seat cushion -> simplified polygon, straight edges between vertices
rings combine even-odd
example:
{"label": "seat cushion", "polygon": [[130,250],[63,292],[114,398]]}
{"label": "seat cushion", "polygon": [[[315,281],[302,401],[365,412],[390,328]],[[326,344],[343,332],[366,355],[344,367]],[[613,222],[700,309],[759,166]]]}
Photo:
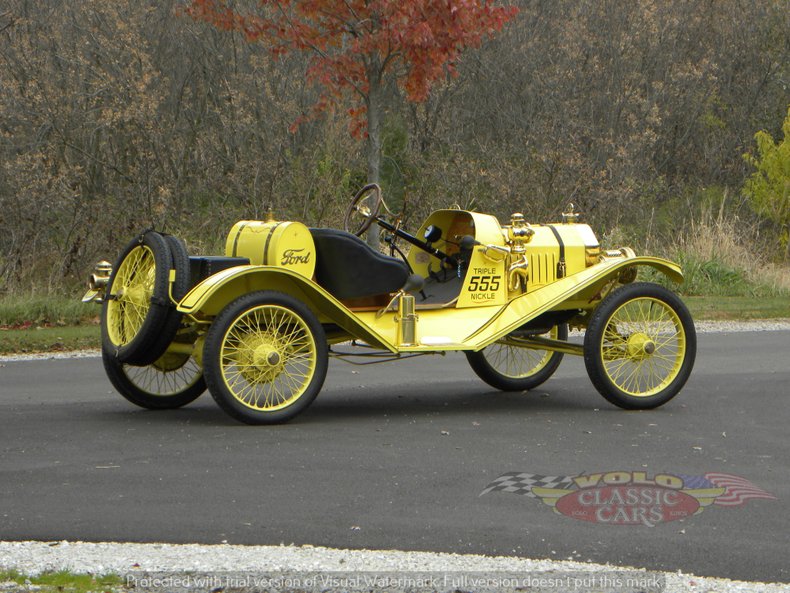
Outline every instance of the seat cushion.
{"label": "seat cushion", "polygon": [[191,287],[193,287],[203,280],[216,273],[225,269],[241,265],[249,265],[251,261],[247,258],[241,257],[211,256],[189,256],[190,265]]}
{"label": "seat cushion", "polygon": [[402,260],[387,256],[374,250],[358,237],[341,230],[326,228],[310,229],[316,248],[316,264],[315,273],[317,283],[338,299],[343,300],[394,292],[404,286],[409,275],[408,266]]}

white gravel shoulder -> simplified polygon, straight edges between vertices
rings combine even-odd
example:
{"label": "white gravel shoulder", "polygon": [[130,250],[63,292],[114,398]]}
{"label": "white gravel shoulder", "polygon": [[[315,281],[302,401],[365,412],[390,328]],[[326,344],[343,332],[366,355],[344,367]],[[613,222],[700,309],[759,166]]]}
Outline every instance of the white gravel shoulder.
{"label": "white gravel shoulder", "polygon": [[733,321],[695,321],[695,326],[698,333],[733,333],[763,331],[786,331],[790,330],[790,319],[765,319],[761,320]]}
{"label": "white gravel shoulder", "polygon": [[549,574],[557,578],[563,575],[594,575],[622,573],[652,575],[664,579],[660,590],[673,593],[701,593],[738,592],[761,593],[790,592],[790,585],[735,581],[715,578],[704,578],[678,572],[648,572],[638,569],[569,561],[534,560],[524,558],[418,552],[331,549],[311,546],[257,546],[91,543],[61,541],[57,542],[0,542],[0,569],[17,571],[31,576],[50,571],[67,570],[76,573],[99,575],[113,573],[126,578],[128,583],[135,575],[154,574],[254,574],[259,575],[338,574],[351,575],[358,572],[369,574],[443,573],[518,574],[526,578]]}
{"label": "white gravel shoulder", "polygon": [[100,350],[96,349],[85,349],[87,350],[56,352],[30,353],[20,354],[0,355],[0,362],[36,361],[45,360],[70,359],[77,358],[96,358],[101,356]]}

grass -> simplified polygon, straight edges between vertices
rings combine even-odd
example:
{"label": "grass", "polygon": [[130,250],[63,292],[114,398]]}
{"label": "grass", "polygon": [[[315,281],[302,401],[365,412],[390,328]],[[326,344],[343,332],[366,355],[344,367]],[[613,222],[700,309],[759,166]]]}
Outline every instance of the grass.
{"label": "grass", "polygon": [[116,575],[106,575],[98,576],[82,574],[77,574],[66,571],[47,573],[35,576],[28,576],[15,571],[0,571],[0,590],[9,590],[2,586],[5,583],[15,583],[20,588],[9,589],[15,591],[35,591],[39,593],[77,593],[123,591],[127,591],[122,578]]}
{"label": "grass", "polygon": [[790,297],[767,297],[763,298],[743,297],[695,296],[683,296],[683,300],[689,308],[694,319],[705,320],[741,320],[790,318]]}
{"label": "grass", "polygon": [[77,296],[71,298],[67,297],[23,295],[0,297],[0,354],[40,352],[54,352],[100,347],[100,331],[98,325],[99,308],[94,304],[83,304]]}
{"label": "grass", "polygon": [[770,253],[758,238],[759,230],[741,222],[737,214],[738,206],[728,206],[727,195],[725,191],[717,208],[713,203],[704,208],[697,218],[691,221],[670,248],[670,256],[680,264],[684,272],[685,281],[680,291],[691,296],[721,296],[790,297],[790,268],[770,261]]}
{"label": "grass", "polygon": [[0,297],[0,328],[24,325],[38,326],[59,325],[79,325],[92,322],[99,314],[99,307],[94,304],[81,303],[81,294],[72,297],[56,296],[39,296],[31,294],[16,295]]}
{"label": "grass", "polygon": [[34,327],[23,329],[0,329],[0,354],[67,351],[96,348],[100,347],[100,330],[98,325],[84,325],[68,326],[56,327]]}

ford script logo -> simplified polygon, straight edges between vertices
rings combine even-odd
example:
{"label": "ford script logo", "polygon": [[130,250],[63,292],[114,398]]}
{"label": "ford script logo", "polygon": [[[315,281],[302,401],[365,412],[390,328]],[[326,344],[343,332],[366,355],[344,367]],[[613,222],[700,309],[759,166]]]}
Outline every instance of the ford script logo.
{"label": "ford script logo", "polygon": [[310,256],[310,252],[303,254],[305,247],[300,249],[289,249],[284,252],[281,262],[281,265],[305,264],[309,263]]}

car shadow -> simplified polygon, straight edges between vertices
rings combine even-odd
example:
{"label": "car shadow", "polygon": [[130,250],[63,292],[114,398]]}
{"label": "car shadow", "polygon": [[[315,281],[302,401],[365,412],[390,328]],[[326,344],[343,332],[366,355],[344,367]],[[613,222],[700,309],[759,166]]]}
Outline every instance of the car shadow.
{"label": "car shadow", "polygon": [[[575,389],[575,381],[552,381],[531,391],[517,392],[504,392],[491,389],[484,385],[471,387],[467,380],[406,387],[399,386],[359,388],[354,389],[325,387],[310,406],[287,424],[313,424],[343,422],[355,419],[386,418],[410,416],[421,418],[437,416],[450,417],[478,417],[482,415],[535,414],[572,411],[578,413],[622,412],[601,399],[595,390],[580,383]],[[194,402],[176,410],[146,410],[129,404],[118,407],[96,409],[89,412],[106,420],[111,417],[122,423],[137,423],[217,426],[245,426],[224,413],[207,392]]]}
{"label": "car shadow", "polygon": [[468,382],[458,383],[442,383],[438,391],[405,389],[395,386],[388,388],[376,388],[375,393],[367,393],[363,389],[351,395],[329,388],[319,395],[316,400],[296,421],[308,423],[386,416],[420,416],[435,415],[455,417],[466,416],[478,417],[482,414],[500,415],[511,413],[525,414],[560,411],[593,412],[611,407],[593,390],[588,389],[583,393],[566,388],[554,389],[550,384],[527,392],[503,392],[483,386],[479,389],[470,388]]}

